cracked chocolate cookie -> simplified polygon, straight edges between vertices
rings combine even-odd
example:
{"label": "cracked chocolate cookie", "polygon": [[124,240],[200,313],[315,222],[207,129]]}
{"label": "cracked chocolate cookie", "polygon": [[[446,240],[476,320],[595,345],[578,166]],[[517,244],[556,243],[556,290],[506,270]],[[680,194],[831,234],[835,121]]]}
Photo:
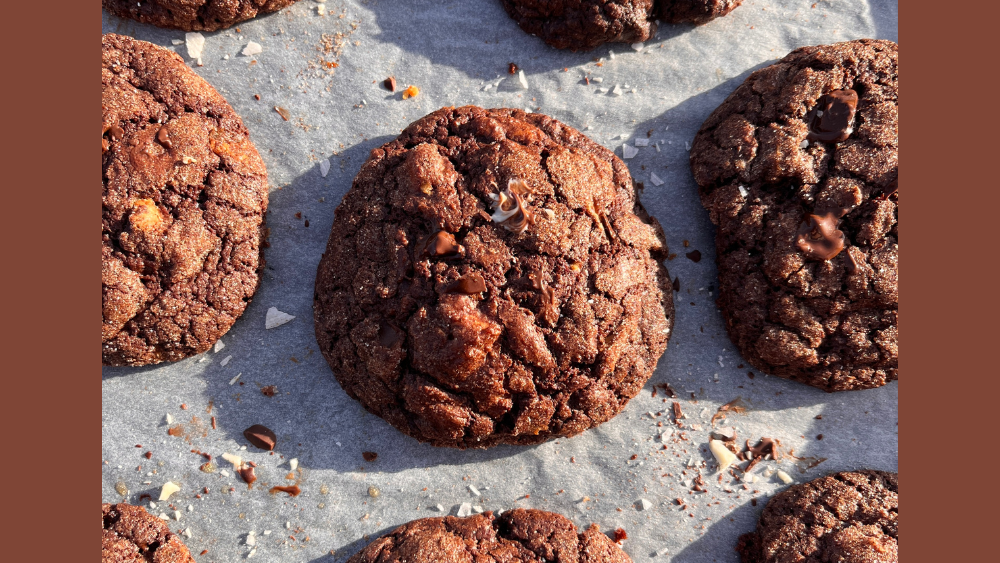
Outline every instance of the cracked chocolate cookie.
{"label": "cracked chocolate cookie", "polygon": [[742,563],[779,563],[789,561],[808,563],[834,562],[843,563],[898,563],[898,477],[896,473],[868,470],[833,474],[791,487],[773,497],[762,512],[755,532],[741,536],[737,547]]}
{"label": "cracked chocolate cookie", "polygon": [[148,513],[144,508],[125,504],[104,504],[102,506],[103,529],[102,534],[102,563],[195,563],[188,549],[175,534],[171,532],[164,521]]}
{"label": "cracked chocolate cookie", "polygon": [[539,510],[514,509],[495,517],[490,511],[464,518],[451,517],[418,519],[410,522],[375,540],[348,560],[348,563],[372,563],[404,560],[408,563],[456,563],[472,561],[500,561],[512,563],[532,563],[540,561],[555,561],[569,563],[633,563],[630,558],[594,524],[581,534],[570,520],[558,514]]}
{"label": "cracked chocolate cookie", "polygon": [[501,0],[505,9],[524,31],[541,38],[548,44],[559,49],[590,50],[604,43],[615,42],[635,43],[648,40],[656,33],[656,18],[672,23],[689,23],[702,24],[728,13],[740,4],[743,0]]}
{"label": "cracked chocolate cookie", "polygon": [[109,34],[102,36],[102,359],[104,365],[140,365],[177,360],[205,351],[230,328],[249,303],[258,285],[258,269],[264,266],[260,251],[268,196],[266,171],[243,123],[226,101],[207,83],[186,66],[178,55],[158,46],[123,36]]}
{"label": "cracked chocolate cookie", "polygon": [[724,314],[729,335],[744,357],[759,370],[831,391],[876,388],[898,378],[897,316],[898,312],[898,108],[897,45],[891,41],[861,40],[798,49],[773,65],[754,72],[703,124],[693,143],[689,159],[702,202],[717,227],[716,242],[720,289],[718,304]]}
{"label": "cracked chocolate cookie", "polygon": [[102,0],[103,9],[118,16],[165,28],[171,28],[189,31],[213,31],[226,28],[257,16],[277,11],[296,2],[296,0],[107,0]]}
{"label": "cracked chocolate cookie", "polygon": [[489,447],[500,443],[535,444],[557,436],[571,436],[611,419],[640,391],[667,345],[674,310],[669,276],[661,263],[667,251],[660,226],[638,203],[632,179],[624,162],[574,129],[542,114],[470,106],[440,109],[409,125],[397,139],[373,151],[338,208],[327,248],[318,268],[314,305],[316,334],[321,350],[346,393],[407,435],[442,447]]}

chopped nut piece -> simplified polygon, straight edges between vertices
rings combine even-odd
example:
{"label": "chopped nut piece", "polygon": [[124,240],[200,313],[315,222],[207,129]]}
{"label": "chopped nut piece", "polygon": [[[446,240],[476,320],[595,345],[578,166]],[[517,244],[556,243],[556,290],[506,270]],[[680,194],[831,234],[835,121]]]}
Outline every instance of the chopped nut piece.
{"label": "chopped nut piece", "polygon": [[287,109],[280,106],[274,106],[275,111],[282,117],[284,121],[289,121],[290,117],[290,113]]}
{"label": "chopped nut piece", "polygon": [[787,473],[782,470],[777,470],[776,474],[779,479],[786,484],[792,484],[793,480]]}
{"label": "chopped nut piece", "polygon": [[727,469],[731,464],[737,461],[737,456],[728,449],[721,440],[709,440],[709,448],[719,464],[719,471],[720,473]]}
{"label": "chopped nut piece", "polygon": [[162,486],[160,494],[158,500],[161,501],[168,500],[172,494],[180,491],[180,487],[172,482],[168,481]]}

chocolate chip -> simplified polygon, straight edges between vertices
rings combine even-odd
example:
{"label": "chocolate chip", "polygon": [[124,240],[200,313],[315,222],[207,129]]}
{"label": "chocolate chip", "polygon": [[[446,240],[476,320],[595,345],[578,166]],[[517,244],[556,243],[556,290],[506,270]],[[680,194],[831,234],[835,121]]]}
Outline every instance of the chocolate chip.
{"label": "chocolate chip", "polygon": [[238,475],[242,478],[242,480],[248,484],[248,489],[257,479],[254,471],[254,467],[249,465],[245,465],[240,468],[235,470]]}
{"label": "chocolate chip", "polygon": [[169,138],[169,134],[166,127],[161,127],[158,131],[156,135],[157,140],[165,147],[168,149],[171,149],[173,145]]}
{"label": "chocolate chip", "polygon": [[362,453],[362,455],[363,459],[367,462],[372,462],[376,460],[378,456],[379,455],[375,452],[366,451]]}
{"label": "chocolate chip", "polygon": [[809,118],[810,131],[807,136],[809,141],[832,142],[840,142],[846,140],[853,131],[851,127],[855,114],[858,98],[857,93],[850,89],[836,91],[821,97],[817,104],[810,113]]}
{"label": "chocolate chip", "polygon": [[796,242],[799,249],[811,260],[830,260],[839,254],[844,247],[845,239],[844,233],[837,228],[839,221],[838,212],[829,212],[823,215],[811,215],[799,228]]}
{"label": "chocolate chip", "polygon": [[396,88],[396,80],[392,75],[384,80],[383,84],[386,89],[391,92],[395,92]]}
{"label": "chocolate chip", "polygon": [[454,256],[459,253],[460,248],[452,234],[445,231],[438,231],[427,238],[420,246],[421,249],[420,256],[425,257],[429,256],[440,257]]}
{"label": "chocolate chip", "polygon": [[111,138],[114,140],[118,140],[122,138],[124,134],[124,130],[120,126],[116,125],[112,125],[109,130],[110,130]]}
{"label": "chocolate chip", "polygon": [[256,424],[246,429],[243,433],[245,438],[253,445],[261,449],[268,450],[273,450],[276,443],[276,436],[274,432],[268,428],[260,424]]}
{"label": "chocolate chip", "polygon": [[277,392],[277,387],[274,385],[268,385],[270,386],[265,386],[261,388],[262,394],[268,397],[274,397]]}
{"label": "chocolate chip", "polygon": [[391,348],[395,346],[395,344],[403,340],[403,336],[400,330],[388,323],[382,323],[379,329],[379,340],[381,345],[387,348]]}
{"label": "chocolate chip", "polygon": [[481,274],[477,273],[473,273],[462,277],[448,285],[444,293],[460,293],[472,295],[480,293],[486,290],[486,284]]}
{"label": "chocolate chip", "polygon": [[679,292],[680,288],[680,284],[679,277],[677,277],[673,280],[672,284],[672,288],[674,292]]}
{"label": "chocolate chip", "polygon": [[695,262],[700,262],[702,256],[699,250],[693,250],[693,251],[686,253],[686,257]]}

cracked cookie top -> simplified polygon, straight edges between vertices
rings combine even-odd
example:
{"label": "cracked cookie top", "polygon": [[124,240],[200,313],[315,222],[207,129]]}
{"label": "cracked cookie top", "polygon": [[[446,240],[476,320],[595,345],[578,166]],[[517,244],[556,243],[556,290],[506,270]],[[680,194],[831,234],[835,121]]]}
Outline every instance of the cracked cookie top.
{"label": "cracked cookie top", "polygon": [[296,2],[298,0],[143,0],[139,3],[135,0],[102,0],[102,5],[105,10],[120,17],[128,18],[160,27],[179,29],[187,31],[215,31],[258,16],[277,11]]}
{"label": "cracked cookie top", "polygon": [[102,38],[102,358],[104,365],[139,365],[178,360],[207,350],[238,318],[257,289],[264,215],[267,207],[267,177],[265,167],[249,138],[249,133],[228,103],[207,83],[191,71],[177,55],[156,45],[109,33]]}
{"label": "cracked cookie top", "polygon": [[833,474],[791,487],[772,498],[762,512],[755,532],[741,536],[737,549],[743,563],[779,563],[787,561],[806,563],[836,562],[851,563],[898,563],[898,477],[896,473],[868,470]]}
{"label": "cracked cookie top", "polygon": [[373,151],[338,208],[329,241],[318,269],[314,304],[316,333],[321,350],[344,389],[370,411],[411,436],[442,447],[487,447],[500,443],[535,444],[552,437],[574,435],[616,416],[649,378],[668,342],[673,310],[669,278],[661,262],[667,252],[661,228],[639,205],[627,167],[612,153],[571,128],[542,114],[470,106],[440,109],[409,125],[397,139]]}
{"label": "cracked cookie top", "polygon": [[539,510],[515,509],[496,517],[489,511],[465,518],[449,517],[419,519],[410,522],[375,540],[361,551],[349,559],[347,563],[371,563],[393,561],[405,561],[409,563],[464,563],[472,561],[484,563],[540,563],[544,561],[563,563],[632,563],[631,559],[594,524],[581,534],[572,522],[559,514]]}
{"label": "cracked cookie top", "polygon": [[195,563],[188,549],[161,519],[150,514],[144,508],[125,504],[106,504],[102,505],[102,563]]}
{"label": "cracked cookie top", "polygon": [[704,207],[717,227],[716,242],[720,289],[719,303],[731,338],[749,362],[762,371],[832,391],[878,387],[898,378],[898,96],[897,45],[887,40],[861,40],[797,49],[777,63],[752,73],[705,121],[691,146],[690,161]]}
{"label": "cracked cookie top", "polygon": [[630,43],[646,41],[656,34],[656,18],[671,23],[687,23],[702,24],[727,14],[739,5],[743,0],[501,0],[504,8],[523,30],[542,39],[548,44],[560,49],[589,50],[610,42],[621,42]]}

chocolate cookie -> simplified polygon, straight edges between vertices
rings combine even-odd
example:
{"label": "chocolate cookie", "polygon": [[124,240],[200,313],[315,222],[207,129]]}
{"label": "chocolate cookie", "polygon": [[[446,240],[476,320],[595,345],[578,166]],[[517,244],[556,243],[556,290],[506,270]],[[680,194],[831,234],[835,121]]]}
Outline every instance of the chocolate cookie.
{"label": "chocolate cookie", "polygon": [[451,517],[418,519],[410,522],[375,540],[348,560],[348,563],[374,563],[402,561],[409,563],[463,563],[471,561],[501,561],[509,563],[533,563],[541,561],[555,561],[569,563],[632,563],[631,559],[594,524],[580,535],[572,522],[559,514],[537,510],[515,509],[495,517],[490,511],[464,518]]}
{"label": "chocolate cookie", "polygon": [[703,204],[717,228],[716,242],[720,289],[718,304],[724,314],[731,339],[749,362],[762,371],[832,391],[878,387],[898,378],[897,316],[898,312],[898,114],[897,45],[891,41],[861,40],[798,49],[773,65],[754,72],[703,124],[693,143],[689,159]]}
{"label": "chocolate cookie", "polygon": [[195,563],[187,548],[175,534],[171,532],[164,521],[148,513],[144,508],[125,504],[104,504],[102,506],[103,529],[102,534],[102,563]]}
{"label": "chocolate cookie", "polygon": [[661,227],[639,205],[627,166],[612,153],[570,127],[542,114],[469,106],[439,110],[409,125],[397,139],[373,151],[338,208],[329,241],[318,269],[314,302],[316,335],[322,351],[344,389],[367,409],[409,435],[442,447],[488,447],[499,443],[536,444],[552,437],[576,435],[617,415],[650,377],[668,342],[673,310],[669,276],[661,263],[666,251]]}
{"label": "chocolate cookie", "polygon": [[267,198],[267,172],[242,122],[227,102],[207,83],[189,69],[177,55],[156,45],[109,33],[102,38],[102,295],[103,299],[102,358],[104,365],[140,365],[176,360],[205,351],[230,328],[251,299],[258,285],[258,269],[264,265],[260,252]]}
{"label": "chocolate cookie", "polygon": [[704,24],[719,17],[725,16],[741,4],[744,0],[657,0],[657,12],[659,19],[671,23],[691,23],[697,25]]}
{"label": "chocolate cookie", "polygon": [[505,9],[524,31],[541,38],[548,44],[560,49],[589,50],[607,42],[623,42],[630,43],[646,41],[655,34],[657,17],[671,23],[689,23],[702,24],[728,13],[742,2],[742,0],[501,0]]}
{"label": "chocolate cookie", "polygon": [[743,563],[779,563],[789,561],[805,563],[835,562],[840,563],[898,563],[898,477],[896,473],[867,470],[837,473],[794,486],[772,498],[761,514],[756,531],[740,537],[737,549]]}
{"label": "chocolate cookie", "polygon": [[226,28],[257,16],[277,11],[296,2],[296,0],[107,0],[102,0],[103,8],[112,14],[165,28],[171,28],[189,31],[213,31]]}

